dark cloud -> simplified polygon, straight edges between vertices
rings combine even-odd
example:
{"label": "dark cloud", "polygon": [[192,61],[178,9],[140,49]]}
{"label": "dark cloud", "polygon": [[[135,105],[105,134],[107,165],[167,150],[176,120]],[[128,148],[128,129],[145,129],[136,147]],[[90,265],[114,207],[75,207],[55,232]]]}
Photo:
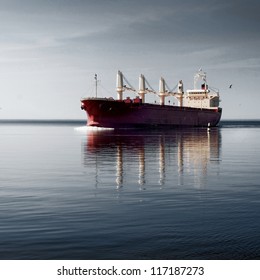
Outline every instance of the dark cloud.
{"label": "dark cloud", "polygon": [[[172,42],[182,41],[195,43],[204,40],[217,42],[222,40],[222,43],[228,41],[238,41],[243,39],[252,40],[259,38],[258,29],[260,18],[260,4],[256,1],[218,1],[164,0],[160,1],[150,0],[122,0],[90,1],[76,0],[72,1],[66,0],[51,0],[39,1],[35,0],[13,1],[8,0],[3,2],[2,11],[8,12],[10,18],[17,27],[17,22],[32,31],[37,26],[40,30],[46,28],[51,33],[58,29],[62,34],[62,25],[75,33],[77,29],[84,35],[84,30],[87,36],[90,32],[93,40],[101,41],[111,39],[121,39],[123,44],[124,40],[128,43],[142,41],[145,43]],[[69,39],[70,35],[65,33]]]}
{"label": "dark cloud", "polygon": [[[85,17],[81,19],[81,33],[72,34],[66,33],[56,40],[62,45],[66,45],[69,50],[78,49],[87,51],[94,48],[98,55],[104,53],[111,54],[126,54],[130,55],[135,54],[144,56],[148,55],[152,56],[157,55],[201,52],[211,50],[215,55],[215,59],[221,62],[227,59],[233,60],[239,58],[244,59],[258,56],[258,52],[260,41],[257,22],[260,14],[257,11],[259,4],[249,6],[243,1],[159,1],[104,1],[97,1],[94,5],[88,6],[85,1],[82,10]],[[252,16],[243,13],[243,11],[251,12]],[[214,50],[219,49],[218,53]]]}

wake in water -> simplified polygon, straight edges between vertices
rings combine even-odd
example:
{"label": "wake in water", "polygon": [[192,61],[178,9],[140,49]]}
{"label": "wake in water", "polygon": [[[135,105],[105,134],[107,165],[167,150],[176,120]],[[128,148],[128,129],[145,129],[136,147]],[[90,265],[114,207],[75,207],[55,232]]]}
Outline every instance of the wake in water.
{"label": "wake in water", "polygon": [[89,131],[101,131],[114,130],[114,128],[110,128],[96,127],[86,126],[82,126],[80,127],[75,127],[74,129],[77,131],[84,131],[82,132]]}

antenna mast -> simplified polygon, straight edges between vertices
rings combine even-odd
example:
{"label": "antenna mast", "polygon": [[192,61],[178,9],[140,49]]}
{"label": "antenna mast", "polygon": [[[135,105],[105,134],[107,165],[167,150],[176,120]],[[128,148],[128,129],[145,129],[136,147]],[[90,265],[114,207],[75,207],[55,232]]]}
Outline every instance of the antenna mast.
{"label": "antenna mast", "polygon": [[97,99],[97,75],[96,73],[94,77],[95,81],[95,96]]}

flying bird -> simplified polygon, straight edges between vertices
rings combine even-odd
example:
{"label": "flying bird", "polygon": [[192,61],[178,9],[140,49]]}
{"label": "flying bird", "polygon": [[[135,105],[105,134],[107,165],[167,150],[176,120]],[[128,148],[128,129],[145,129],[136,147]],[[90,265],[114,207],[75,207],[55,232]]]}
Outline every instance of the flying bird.
{"label": "flying bird", "polygon": [[229,88],[231,89],[232,88],[232,84],[230,84]]}

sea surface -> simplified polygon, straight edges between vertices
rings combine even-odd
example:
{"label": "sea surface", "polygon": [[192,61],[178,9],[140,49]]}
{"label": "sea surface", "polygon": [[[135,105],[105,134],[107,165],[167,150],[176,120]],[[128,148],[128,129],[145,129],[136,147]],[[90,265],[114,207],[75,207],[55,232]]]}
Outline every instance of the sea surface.
{"label": "sea surface", "polygon": [[260,121],[222,121],[218,128],[205,129],[149,130],[127,130],[123,131],[87,129],[84,121],[2,121],[0,128],[0,258],[9,260],[16,259],[69,259],[117,259],[207,259],[260,259]]}

